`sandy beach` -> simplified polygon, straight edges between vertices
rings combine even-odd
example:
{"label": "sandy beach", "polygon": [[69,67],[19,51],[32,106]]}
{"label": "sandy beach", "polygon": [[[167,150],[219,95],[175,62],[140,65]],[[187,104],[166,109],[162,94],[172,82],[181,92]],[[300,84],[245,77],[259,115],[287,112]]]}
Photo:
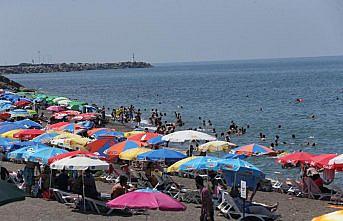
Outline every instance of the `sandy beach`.
{"label": "sandy beach", "polygon": [[[113,214],[106,216],[89,213],[85,214],[61,204],[56,201],[48,201],[41,199],[27,197],[25,201],[14,202],[0,207],[0,215],[3,220],[30,220],[34,221],[45,220],[90,220],[94,221],[101,220],[113,220],[120,221],[124,220],[128,221],[141,220],[146,220],[145,215],[136,215],[129,217],[124,217]],[[307,221],[316,216],[330,212],[336,211],[338,209],[330,208],[328,202],[324,201],[295,197],[286,194],[282,194],[274,192],[258,192],[254,199],[257,202],[267,203],[269,204],[279,202],[278,212],[281,216],[280,220],[289,221]],[[197,220],[200,215],[200,205],[190,204],[186,204],[188,209],[184,212],[174,212],[152,211],[148,211],[149,215],[148,220],[164,221],[187,220]],[[186,178],[174,177],[172,178],[179,183],[191,188],[195,188],[194,180]],[[97,187],[99,192],[109,193],[113,184],[106,183],[97,181]],[[13,171],[23,168],[23,164],[15,164],[8,162],[2,162],[2,165]],[[224,217],[217,211],[216,212],[215,220],[228,220]]]}

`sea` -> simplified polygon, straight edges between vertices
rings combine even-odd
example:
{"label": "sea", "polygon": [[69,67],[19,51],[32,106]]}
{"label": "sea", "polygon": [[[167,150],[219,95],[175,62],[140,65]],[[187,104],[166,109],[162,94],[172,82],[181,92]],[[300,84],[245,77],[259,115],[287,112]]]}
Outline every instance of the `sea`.
{"label": "sea", "polygon": [[[226,61],[153,64],[154,68],[140,69],[102,70],[64,73],[42,73],[6,75],[11,79],[31,88],[53,95],[65,96],[112,109],[121,106],[133,105],[143,111],[143,118],[147,120],[152,108],[166,114],[163,120],[175,121],[175,112],[180,113],[185,124],[182,129],[196,128],[200,127],[210,134],[215,127],[219,139],[225,139],[219,135],[226,131],[232,120],[239,126],[247,128],[246,134],[239,136],[232,135],[230,140],[238,145],[256,143],[268,146],[275,140],[275,135],[279,136],[279,145],[275,148],[289,152],[302,150],[313,153],[343,153],[343,57],[332,57],[298,58]],[[256,157],[248,160],[262,169],[269,177],[274,178],[281,176],[295,176],[300,172],[295,169],[286,170],[276,163],[274,158],[262,157]],[[343,186],[343,174],[338,172],[336,182]],[[203,120],[212,122],[212,127],[202,125]],[[259,132],[266,135],[266,141],[260,141]],[[183,145],[184,149],[188,147],[188,143]],[[296,102],[299,98],[303,102]],[[294,140],[291,135],[296,135]]]}

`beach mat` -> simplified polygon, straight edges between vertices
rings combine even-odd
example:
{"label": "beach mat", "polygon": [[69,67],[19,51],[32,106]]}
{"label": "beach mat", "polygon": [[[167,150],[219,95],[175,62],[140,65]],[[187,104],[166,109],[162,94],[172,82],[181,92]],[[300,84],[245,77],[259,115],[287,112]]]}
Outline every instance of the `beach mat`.
{"label": "beach mat", "polygon": [[21,190],[16,187],[16,185],[0,180],[0,206],[8,203],[15,202],[13,201],[25,200],[25,193]]}

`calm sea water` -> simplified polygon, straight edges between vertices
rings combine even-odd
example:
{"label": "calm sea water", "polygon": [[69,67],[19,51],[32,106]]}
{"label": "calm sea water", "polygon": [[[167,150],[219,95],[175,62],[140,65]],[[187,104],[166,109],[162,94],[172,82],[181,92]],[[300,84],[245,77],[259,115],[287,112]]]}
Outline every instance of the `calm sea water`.
{"label": "calm sea water", "polygon": [[[170,64],[157,64],[154,68],[59,73],[48,73],[13,75],[7,75],[11,79],[19,82],[28,87],[37,88],[50,94],[65,96],[112,108],[132,104],[149,112],[152,107],[167,113],[167,119],[174,119],[174,111],[180,112],[186,124],[185,128],[202,126],[199,117],[206,120],[210,119],[218,134],[225,131],[232,119],[240,126],[251,125],[245,135],[238,137],[232,136],[232,142],[239,144],[259,143],[265,145],[269,145],[277,135],[288,144],[277,147],[286,151],[301,150],[316,153],[342,153],[343,139],[343,57],[324,57],[318,58],[284,59],[198,63]],[[289,172],[282,169],[272,159],[251,159],[254,163],[271,175],[275,171]],[[267,140],[263,143],[259,139],[259,132],[266,134]],[[315,142],[317,146],[313,147],[304,146],[308,142]],[[304,98],[304,103],[295,103],[296,98]],[[291,134],[295,134],[296,139],[291,139]],[[311,113],[315,115],[315,119],[310,118]]]}

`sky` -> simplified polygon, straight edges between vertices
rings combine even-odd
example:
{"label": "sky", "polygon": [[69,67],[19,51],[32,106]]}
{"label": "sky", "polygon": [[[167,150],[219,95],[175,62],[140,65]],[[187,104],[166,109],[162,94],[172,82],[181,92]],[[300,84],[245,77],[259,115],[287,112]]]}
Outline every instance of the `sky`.
{"label": "sky", "polygon": [[134,52],[136,59],[153,63],[168,62],[207,61],[246,59],[343,55],[343,1],[339,0],[188,0],[72,0],[0,0],[0,64],[4,65],[35,61],[46,62],[105,62],[128,61]]}

